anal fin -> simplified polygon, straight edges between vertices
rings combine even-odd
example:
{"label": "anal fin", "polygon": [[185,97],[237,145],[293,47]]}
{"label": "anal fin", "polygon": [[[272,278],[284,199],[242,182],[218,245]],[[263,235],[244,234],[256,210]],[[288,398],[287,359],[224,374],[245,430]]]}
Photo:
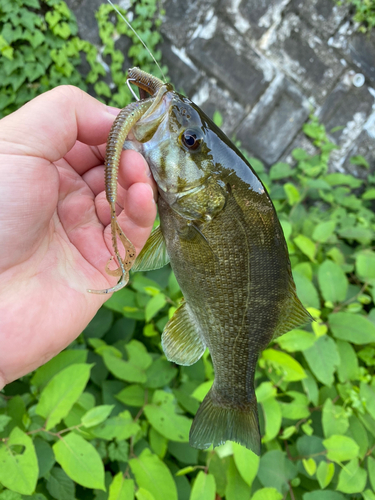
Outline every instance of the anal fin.
{"label": "anal fin", "polygon": [[131,271],[148,271],[161,268],[162,267],[169,263],[169,259],[164,238],[159,225],[158,227],[154,229],[142,250],[136,259]]}
{"label": "anal fin", "polygon": [[204,352],[206,347],[204,342],[200,334],[200,328],[190,311],[188,305],[185,301],[176,311],[165,327],[162,336],[162,346],[165,354],[168,360],[180,365],[189,366],[193,364],[200,359]]}

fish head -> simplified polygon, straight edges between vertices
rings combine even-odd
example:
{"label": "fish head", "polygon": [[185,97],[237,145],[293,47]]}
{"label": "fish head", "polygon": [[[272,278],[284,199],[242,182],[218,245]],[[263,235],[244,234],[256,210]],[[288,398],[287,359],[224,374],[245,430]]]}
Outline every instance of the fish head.
{"label": "fish head", "polygon": [[136,123],[124,146],[135,149],[142,153],[148,162],[160,194],[175,211],[186,218],[194,220],[199,219],[208,220],[221,210],[225,204],[226,192],[225,185],[219,178],[218,174],[220,169],[212,150],[212,135],[205,116],[194,103],[187,98],[173,91],[167,90],[157,104]]}

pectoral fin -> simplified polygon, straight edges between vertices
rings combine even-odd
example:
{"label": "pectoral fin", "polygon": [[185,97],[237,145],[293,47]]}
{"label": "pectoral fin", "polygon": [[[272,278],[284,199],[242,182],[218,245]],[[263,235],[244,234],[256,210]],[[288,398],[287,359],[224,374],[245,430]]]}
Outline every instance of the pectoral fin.
{"label": "pectoral fin", "polygon": [[136,259],[134,266],[132,267],[132,271],[148,271],[161,268],[162,267],[169,263],[169,259],[164,238],[159,225],[158,227],[153,230],[144,247]]}
{"label": "pectoral fin", "polygon": [[205,350],[205,345],[200,334],[200,328],[194,319],[193,315],[190,311],[188,304],[185,301],[176,311],[165,327],[162,336],[162,346],[165,354],[168,360],[181,365],[189,366],[199,360]]}

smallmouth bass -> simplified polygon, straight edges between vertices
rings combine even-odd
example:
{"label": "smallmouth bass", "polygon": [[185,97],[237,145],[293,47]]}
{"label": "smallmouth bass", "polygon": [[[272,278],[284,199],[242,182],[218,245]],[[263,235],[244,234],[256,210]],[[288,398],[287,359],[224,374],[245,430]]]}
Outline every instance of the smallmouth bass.
{"label": "smallmouth bass", "polygon": [[139,87],[141,100],[124,108],[115,122],[110,135],[106,165],[107,198],[112,208],[112,230],[115,252],[120,268],[116,271],[123,276],[117,286],[100,292],[115,291],[126,284],[128,270],[132,265],[131,246],[123,260],[119,254],[116,239],[117,234],[126,248],[127,241],[117,223],[114,208],[116,197],[118,148],[137,150],[146,158],[158,187],[160,226],[154,230],[135,262],[133,270],[153,270],[170,262],[185,299],[166,326],[162,335],[162,346],[168,360],[187,367],[199,360],[207,346],[211,355],[215,373],[214,383],[195,416],[190,433],[190,446],[202,449],[222,444],[227,440],[235,441],[260,454],[260,436],[254,382],[256,364],[260,353],[271,340],[312,319],[297,297],[284,235],[271,200],[260,180],[247,161],[221,130],[189,99],[175,92],[172,87],[134,67],[129,73],[129,80]]}

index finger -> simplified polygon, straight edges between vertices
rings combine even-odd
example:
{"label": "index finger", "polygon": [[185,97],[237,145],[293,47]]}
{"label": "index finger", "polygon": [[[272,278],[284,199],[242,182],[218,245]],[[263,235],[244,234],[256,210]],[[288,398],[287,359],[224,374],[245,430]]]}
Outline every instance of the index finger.
{"label": "index finger", "polygon": [[34,99],[12,114],[0,120],[0,151],[12,154],[21,154],[43,158],[51,162],[56,161],[66,155],[72,148],[77,140],[87,145],[99,145],[105,143],[115,117],[113,109],[98,101],[80,89],[72,86],[60,86]]}

